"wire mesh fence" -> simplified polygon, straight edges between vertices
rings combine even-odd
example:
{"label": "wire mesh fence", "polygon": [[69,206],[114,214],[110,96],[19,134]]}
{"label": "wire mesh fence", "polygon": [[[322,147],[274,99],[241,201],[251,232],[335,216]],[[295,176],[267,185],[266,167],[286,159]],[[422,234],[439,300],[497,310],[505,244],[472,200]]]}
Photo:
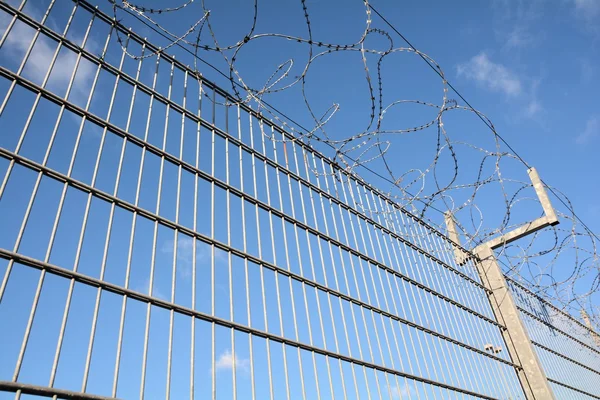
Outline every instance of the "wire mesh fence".
{"label": "wire mesh fence", "polygon": [[529,334],[532,343],[548,378],[556,397],[560,399],[579,398],[583,399],[600,398],[600,336],[569,315],[565,313],[513,280],[509,280],[509,286],[521,315],[522,320]]}
{"label": "wire mesh fence", "polygon": [[[67,398],[380,399],[516,399],[525,398],[516,373],[521,368],[506,354],[501,324],[495,319],[486,290],[472,263],[456,265],[453,245],[445,236],[242,103],[87,2],[49,2],[46,7],[31,1],[16,4],[0,3],[0,221],[0,399]],[[543,331],[545,320],[527,303],[519,303],[533,318],[526,323],[538,352],[550,369],[568,360],[572,377],[547,370],[552,382],[571,393],[594,392],[597,350],[568,326],[559,326],[576,355],[555,350],[560,344]],[[150,53],[152,57],[128,58],[122,46]],[[550,324],[565,323],[557,313]]]}

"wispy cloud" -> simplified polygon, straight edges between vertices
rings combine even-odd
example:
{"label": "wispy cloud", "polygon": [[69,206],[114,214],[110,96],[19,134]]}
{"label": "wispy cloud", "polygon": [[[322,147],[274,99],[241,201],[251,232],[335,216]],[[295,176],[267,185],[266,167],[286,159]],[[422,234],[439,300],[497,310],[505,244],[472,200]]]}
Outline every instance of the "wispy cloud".
{"label": "wispy cloud", "polygon": [[598,16],[600,13],[600,0],[573,0],[574,5],[577,13],[588,18]]}
{"label": "wispy cloud", "polygon": [[[144,279],[143,283],[140,283],[133,286],[133,290],[145,294],[150,294],[150,278],[148,277]],[[165,300],[170,300],[170,296],[159,290],[158,288],[154,287],[152,291],[152,297],[159,298]]]}
{"label": "wispy cloud", "polygon": [[542,122],[542,117],[545,112],[545,108],[538,98],[538,90],[543,78],[527,77],[523,77],[517,74],[503,64],[492,61],[486,52],[482,51],[468,61],[457,66],[457,76],[463,77],[492,92],[501,93],[505,94],[518,108],[516,116],[520,118],[524,117]]}
{"label": "wispy cloud", "polygon": [[516,96],[522,93],[522,84],[518,76],[503,65],[492,61],[485,52],[482,52],[473,57],[468,62],[457,65],[457,71],[458,75],[474,81],[478,84],[489,90],[497,92],[501,92],[509,96]]}
{"label": "wispy cloud", "polygon": [[240,371],[249,372],[250,360],[246,358],[240,358],[229,349],[227,349],[222,353],[221,353],[216,361],[215,366],[216,371],[225,370],[232,370],[235,365],[236,371]]}
{"label": "wispy cloud", "polygon": [[600,119],[595,116],[589,118],[586,123],[585,129],[576,137],[576,143],[581,145],[588,143],[596,137],[600,135]]}
{"label": "wispy cloud", "polygon": [[407,384],[399,386],[398,385],[394,385],[390,387],[390,391],[392,398],[397,399],[401,399],[406,397],[410,397],[412,393],[411,385],[407,383]]}
{"label": "wispy cloud", "polygon": [[527,107],[525,112],[526,116],[532,118],[536,116],[541,112],[544,110],[540,103],[536,100],[532,100]]}
{"label": "wispy cloud", "polygon": [[536,100],[531,100],[525,110],[525,115],[530,118],[532,118],[536,116],[541,112],[543,111],[543,108],[541,104]]}
{"label": "wispy cloud", "polygon": [[[23,69],[23,75],[36,83],[41,84],[49,69],[56,51],[56,43],[43,35],[39,35]],[[77,53],[63,48],[57,56],[52,68],[48,88],[52,90],[57,87],[65,87],[71,79],[77,60]],[[28,50],[36,32],[21,21],[17,21],[13,26],[5,42],[4,46],[8,54],[21,59]],[[89,95],[90,83],[94,76],[96,68],[92,63],[82,59],[78,66],[76,77],[73,83],[70,97],[83,103]],[[89,38],[87,46],[90,50],[98,46]],[[7,24],[0,20],[0,26],[5,27]],[[0,35],[4,34],[5,28],[0,29]],[[0,18],[5,19],[9,15],[3,14]],[[29,12],[37,12],[33,10]]]}
{"label": "wispy cloud", "polygon": [[[191,237],[181,236],[177,241],[176,251],[177,271],[182,277],[187,278],[192,276],[193,249],[196,241]],[[175,250],[175,244],[174,240],[170,239],[163,242],[160,251],[164,254],[173,255]],[[204,254],[201,247],[201,250],[197,252],[196,257],[199,261],[210,255]]]}
{"label": "wispy cloud", "polygon": [[544,0],[527,0],[523,1],[505,0],[496,0],[492,2],[494,29],[497,40],[501,43],[502,49],[508,51],[512,51],[530,47],[541,41],[545,36],[544,27],[539,25],[538,22],[543,16],[547,8]]}
{"label": "wispy cloud", "polygon": [[[211,247],[207,245],[197,246],[195,245],[201,242],[184,235],[178,237],[176,249],[174,239],[164,240],[160,246],[160,252],[172,256],[176,251],[177,273],[184,278],[191,278],[193,265],[193,251],[196,246],[196,262],[202,264],[209,263],[212,257],[211,251]],[[214,252],[215,264],[228,265],[228,253],[215,247]]]}
{"label": "wispy cloud", "polygon": [[517,48],[523,48],[527,47],[531,45],[535,42],[535,36],[524,27],[519,25],[513,27],[513,29],[506,34],[504,46],[505,50],[511,50]]}
{"label": "wispy cloud", "polygon": [[576,16],[584,22],[583,27],[589,31],[596,33],[600,32],[600,28],[597,21],[600,16],[600,0],[572,0]]}

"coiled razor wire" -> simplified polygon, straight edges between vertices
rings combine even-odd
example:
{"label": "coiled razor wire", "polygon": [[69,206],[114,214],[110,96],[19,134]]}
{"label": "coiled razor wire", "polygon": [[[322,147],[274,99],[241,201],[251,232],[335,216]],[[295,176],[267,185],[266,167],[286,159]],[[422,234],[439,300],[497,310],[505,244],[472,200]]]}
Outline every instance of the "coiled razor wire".
{"label": "coiled razor wire", "polygon": [[[200,77],[202,55],[210,53],[220,54],[228,67],[226,74],[236,99],[279,124],[304,143],[318,142],[333,150],[332,160],[360,180],[363,167],[372,172],[369,165],[378,160],[376,175],[390,183],[389,197],[405,208],[434,223],[441,221],[440,212],[451,211],[455,217],[464,247],[471,248],[520,225],[513,216],[515,207],[521,203],[538,200],[533,195],[531,182],[507,177],[502,173],[506,162],[516,163],[522,169],[526,166],[520,157],[505,151],[493,124],[483,113],[449,98],[448,82],[440,65],[427,55],[412,47],[395,47],[393,38],[387,31],[373,26],[372,10],[368,0],[364,0],[364,29],[356,41],[349,43],[326,43],[313,35],[309,10],[305,0],[300,0],[307,36],[293,36],[280,33],[259,33],[257,29],[259,2],[254,0],[250,29],[233,44],[224,44],[219,40],[211,19],[211,12],[204,1],[188,0],[176,6],[158,9],[125,0],[107,0],[111,3],[116,21],[126,13],[152,28],[169,42],[157,51],[162,52],[174,46],[181,47],[194,54],[194,67]],[[568,197],[556,188],[547,187],[567,206],[556,210],[561,225],[537,232],[503,248],[499,254],[506,273],[558,307],[575,315],[584,309],[597,329],[600,325],[600,267],[597,236],[579,221]],[[366,127],[341,138],[328,134],[327,125],[340,109],[340,104],[334,104],[324,111],[318,112],[308,99],[306,87],[310,68],[314,62],[337,52],[354,52],[360,55],[368,89],[370,116]],[[400,99],[385,103],[382,66],[389,56],[398,53],[412,54],[424,58],[441,78],[442,94],[439,104],[411,99]],[[307,47],[308,59],[299,75],[292,76],[293,58],[279,65],[261,87],[248,85],[245,73],[238,67],[241,50],[250,43],[268,37],[299,43]],[[415,133],[429,128],[437,130],[437,139],[431,162],[423,169],[413,169],[399,173],[390,161],[391,136]],[[451,139],[444,123],[445,113],[458,111],[472,113],[483,119],[489,127],[494,143],[492,150],[466,142]],[[312,121],[310,128],[297,129],[288,117],[276,111],[263,99],[267,95],[286,91],[298,85],[305,106]],[[420,105],[435,110],[435,117],[426,123],[402,129],[384,128],[382,124],[386,115],[394,108],[406,104]],[[503,203],[503,210],[494,209],[495,219],[502,215],[501,222],[493,227],[486,226],[479,195],[491,185],[500,190]],[[200,18],[181,34],[165,28],[161,20],[167,14],[188,13],[193,7]],[[459,177],[458,148],[480,155],[476,178],[464,183]],[[127,50],[126,41],[116,30],[119,43],[126,54],[135,60],[155,56],[157,52],[132,53]],[[367,39],[375,35],[389,44],[385,50],[367,47]],[[450,178],[439,179],[439,171],[452,171]],[[259,123],[262,134],[270,140],[274,139]],[[373,213],[382,212],[363,205],[363,211]],[[206,101],[215,102],[207,93],[202,93]],[[373,57],[376,61],[374,68],[369,68]],[[229,102],[216,104],[229,106],[235,103]]]}

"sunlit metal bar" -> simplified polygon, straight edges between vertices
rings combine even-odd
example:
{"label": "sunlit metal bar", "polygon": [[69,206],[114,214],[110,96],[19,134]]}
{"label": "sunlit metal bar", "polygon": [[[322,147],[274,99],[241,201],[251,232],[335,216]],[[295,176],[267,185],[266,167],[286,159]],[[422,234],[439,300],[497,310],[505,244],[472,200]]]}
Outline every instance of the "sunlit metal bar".
{"label": "sunlit metal bar", "polygon": [[46,387],[17,382],[4,381],[0,381],[0,391],[16,392],[38,396],[66,399],[71,399],[75,400],[79,399],[90,400],[118,400],[114,397],[108,397],[95,395],[87,393],[76,392],[50,387]]}

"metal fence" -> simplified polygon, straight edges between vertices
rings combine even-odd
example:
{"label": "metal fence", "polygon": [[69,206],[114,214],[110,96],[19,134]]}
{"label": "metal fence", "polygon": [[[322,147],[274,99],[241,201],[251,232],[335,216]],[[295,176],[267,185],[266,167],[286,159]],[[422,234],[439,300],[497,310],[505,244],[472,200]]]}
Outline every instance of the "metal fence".
{"label": "metal fence", "polygon": [[508,283],[532,343],[557,399],[600,399],[600,336],[578,321],[571,316],[561,311],[514,280],[508,279]]}
{"label": "metal fence", "polygon": [[[393,203],[374,188],[339,169],[325,157],[287,133],[87,2],[52,1],[0,2],[0,384],[0,399],[52,398],[347,399],[518,399],[525,398],[517,373],[522,368],[511,360],[485,288],[472,262],[457,266],[452,243],[441,233]],[[575,398],[584,391],[597,396],[598,353],[589,340],[560,323],[568,317],[553,311],[544,315],[519,291],[519,304],[534,343],[554,386],[575,388],[561,398]],[[563,360],[568,360],[570,377],[562,376]],[[131,59],[123,49],[144,56]],[[570,339],[569,348],[557,349]]]}

